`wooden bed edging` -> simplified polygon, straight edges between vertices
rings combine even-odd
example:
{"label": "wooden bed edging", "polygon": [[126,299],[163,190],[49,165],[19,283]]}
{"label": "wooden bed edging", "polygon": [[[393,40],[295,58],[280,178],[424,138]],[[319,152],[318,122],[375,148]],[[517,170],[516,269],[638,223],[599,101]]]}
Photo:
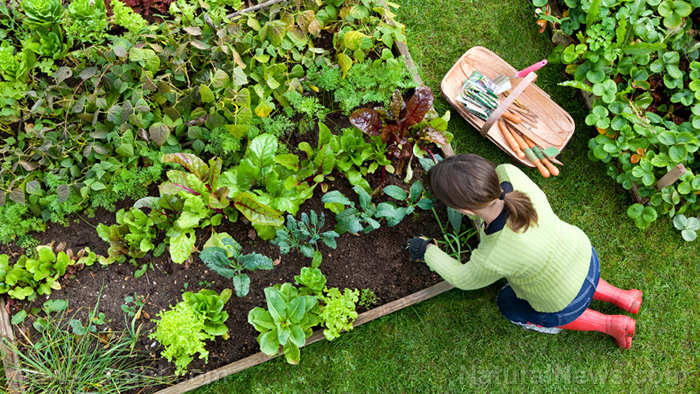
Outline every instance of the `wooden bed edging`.
{"label": "wooden bed edging", "polygon": [[[24,391],[21,384],[22,379],[22,375],[20,371],[13,367],[18,365],[18,358],[16,354],[6,347],[0,341],[0,353],[3,358],[2,360],[6,377],[7,385],[6,389],[8,394],[17,393],[23,393]],[[15,342],[13,331],[9,314],[5,308],[6,304],[5,297],[0,295],[0,337],[5,338],[8,342],[13,343]]]}
{"label": "wooden bed edging", "polygon": [[[184,393],[207,384],[212,383],[235,373],[260,364],[264,362],[280,356],[283,353],[279,352],[276,356],[270,357],[262,353],[258,353],[201,375],[157,392],[154,394],[179,394]],[[437,284],[407,296],[360,314],[353,324],[353,328],[420,302],[436,296],[454,288],[453,286],[444,281]],[[317,330],[306,341],[305,346],[319,341],[325,339],[322,330]]]}

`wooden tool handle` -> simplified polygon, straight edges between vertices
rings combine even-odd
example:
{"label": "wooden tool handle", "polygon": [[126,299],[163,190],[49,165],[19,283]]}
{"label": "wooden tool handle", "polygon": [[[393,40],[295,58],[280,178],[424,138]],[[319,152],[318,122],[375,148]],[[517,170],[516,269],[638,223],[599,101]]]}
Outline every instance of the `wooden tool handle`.
{"label": "wooden tool handle", "polygon": [[[555,177],[559,175],[560,173],[559,169],[552,164],[547,158],[542,156],[541,162],[546,166],[551,175],[555,176]],[[531,148],[535,148],[536,144],[530,139],[526,136],[522,136],[528,146]]]}
{"label": "wooden tool handle", "polygon": [[545,167],[523,138],[518,132],[514,130],[512,134],[524,152],[537,168],[541,174],[545,178],[549,178],[550,174],[549,170]]}
{"label": "wooden tool handle", "polygon": [[498,120],[498,125],[510,146],[516,154],[518,158],[523,159],[526,157],[525,153],[521,151],[519,144],[513,136],[508,130],[506,126],[502,120]]}

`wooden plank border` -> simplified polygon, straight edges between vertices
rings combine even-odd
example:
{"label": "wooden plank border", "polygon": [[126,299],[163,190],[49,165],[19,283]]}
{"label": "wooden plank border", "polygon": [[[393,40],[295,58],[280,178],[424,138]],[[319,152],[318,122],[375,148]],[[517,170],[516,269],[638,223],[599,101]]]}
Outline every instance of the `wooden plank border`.
{"label": "wooden plank border", "polygon": [[[281,352],[271,358],[263,353],[258,353],[201,375],[157,392],[154,394],[179,394],[184,393],[207,384],[212,383],[235,373],[260,364],[264,362],[280,356]],[[453,286],[444,281],[430,287],[366,312],[360,314],[353,324],[353,328],[373,320],[436,296],[454,288]],[[321,340],[325,339],[322,330],[317,330],[306,340],[305,347]]]}
{"label": "wooden plank border", "polygon": [[[8,394],[17,393],[24,393],[21,382],[23,381],[21,371],[15,368],[18,364],[18,355],[6,347],[0,341],[0,352],[3,357],[2,361],[6,378]],[[10,317],[6,309],[6,304],[5,297],[0,297],[0,336],[1,336],[11,343],[15,343],[15,339]]]}

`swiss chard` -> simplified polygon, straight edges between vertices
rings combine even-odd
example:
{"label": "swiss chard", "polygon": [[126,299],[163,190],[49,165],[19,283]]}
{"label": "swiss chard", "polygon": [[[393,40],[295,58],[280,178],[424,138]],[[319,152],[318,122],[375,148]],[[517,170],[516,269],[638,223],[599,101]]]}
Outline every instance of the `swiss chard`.
{"label": "swiss chard", "polygon": [[425,86],[417,87],[414,94],[406,104],[399,90],[393,96],[389,108],[384,111],[366,108],[358,109],[351,114],[350,122],[369,136],[381,136],[382,142],[387,144],[387,148],[390,154],[398,159],[397,169],[398,173],[402,172],[405,163],[405,159],[410,158],[416,153],[421,157],[420,147],[432,142],[440,146],[449,144],[448,134],[445,134],[446,126],[446,120],[440,118],[426,119],[426,115],[431,111],[434,98],[431,88]]}

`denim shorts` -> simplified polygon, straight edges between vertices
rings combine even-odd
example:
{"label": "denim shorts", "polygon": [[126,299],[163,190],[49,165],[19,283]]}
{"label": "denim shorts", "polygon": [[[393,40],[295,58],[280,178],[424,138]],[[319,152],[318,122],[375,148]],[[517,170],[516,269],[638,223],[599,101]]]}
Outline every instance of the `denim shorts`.
{"label": "denim shorts", "polygon": [[572,302],[565,308],[561,311],[552,313],[544,313],[535,311],[526,300],[519,299],[510,285],[508,284],[501,290],[497,298],[497,305],[501,313],[506,317],[513,322],[525,324],[529,323],[545,327],[559,327],[565,325],[574,321],[587,309],[591,302],[599,281],[600,275],[600,266],[599,259],[595,250],[593,248],[589,271],[587,276],[578,294]]}

